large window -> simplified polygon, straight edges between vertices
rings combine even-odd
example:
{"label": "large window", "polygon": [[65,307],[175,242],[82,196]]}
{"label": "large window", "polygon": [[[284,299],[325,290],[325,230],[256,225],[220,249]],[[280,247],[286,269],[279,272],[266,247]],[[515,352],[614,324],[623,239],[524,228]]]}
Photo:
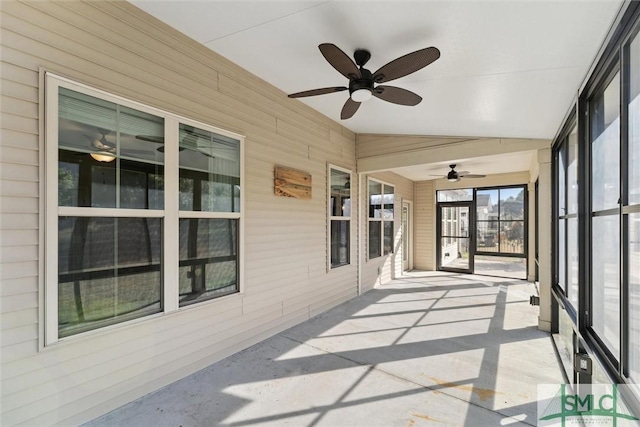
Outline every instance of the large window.
{"label": "large window", "polygon": [[592,327],[614,357],[619,359],[620,351],[620,220],[619,214],[620,192],[620,75],[616,72],[605,87],[590,100],[591,186],[591,239],[592,321]]}
{"label": "large window", "polygon": [[368,207],[368,258],[371,259],[385,255],[393,252],[394,206],[394,187],[369,178],[368,183],[368,198],[369,202]]}
{"label": "large window", "polygon": [[578,308],[578,275],[579,271],[578,248],[578,160],[577,127],[574,123],[555,151],[555,176],[558,190],[556,196],[556,223],[557,235],[556,248],[558,256],[556,266],[556,282],[563,291],[565,296],[571,304],[574,310]]}
{"label": "large window", "polygon": [[46,240],[46,342],[50,344],[62,338],[152,314],[177,310],[181,306],[240,291],[239,270],[241,155],[241,137],[82,86],[48,74],[46,105],[47,112],[46,191],[47,215]]}
{"label": "large window", "polygon": [[577,102],[577,111],[564,126],[565,130],[554,143],[555,197],[555,227],[556,295],[565,295],[576,312],[573,328],[588,345],[588,349],[616,382],[633,384],[640,398],[640,303],[640,35],[640,5],[632,3],[628,7],[621,22],[584,88]]}
{"label": "large window", "polygon": [[329,210],[329,248],[330,268],[346,265],[350,264],[350,240],[351,208],[351,175],[350,171],[330,165],[329,168],[329,192],[328,190],[329,198],[328,202]]}
{"label": "large window", "polygon": [[518,186],[519,187],[483,189],[476,190],[476,253],[511,255],[525,256],[525,205],[526,187]]}
{"label": "large window", "polygon": [[627,174],[627,193],[622,196],[626,205],[623,209],[623,219],[628,241],[626,254],[627,266],[625,274],[628,285],[628,318],[627,323],[629,340],[628,345],[628,364],[629,376],[632,383],[640,384],[640,35],[636,35],[628,47],[629,81],[627,98],[628,148],[625,167]]}

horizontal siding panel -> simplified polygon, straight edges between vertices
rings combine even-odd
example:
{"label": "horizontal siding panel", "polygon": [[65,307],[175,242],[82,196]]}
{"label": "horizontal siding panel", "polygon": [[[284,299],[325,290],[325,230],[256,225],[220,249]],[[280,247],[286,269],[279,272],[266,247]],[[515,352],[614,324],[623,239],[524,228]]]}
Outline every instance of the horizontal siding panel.
{"label": "horizontal siding panel", "polygon": [[24,149],[33,150],[37,150],[39,147],[39,143],[38,136],[24,133],[2,128],[0,131],[0,146],[20,148]]}
{"label": "horizontal siding panel", "polygon": [[[0,313],[5,313],[24,310],[26,309],[38,307],[38,296],[36,292],[29,293],[3,296],[0,302]],[[11,270],[11,264],[2,264],[3,276],[6,270]],[[20,263],[16,263],[13,265],[17,265]],[[28,264],[27,262],[22,264]]]}
{"label": "horizontal siding panel", "polygon": [[320,125],[314,122],[309,128],[305,127],[301,127],[296,124],[291,123],[286,120],[279,118],[277,122],[277,133],[292,139],[299,139],[303,141],[318,137],[320,140],[329,142],[330,137],[329,134],[329,127]]}
{"label": "horizontal siding panel", "polygon": [[[4,364],[17,360],[29,358],[37,354],[38,350],[37,340],[32,340],[34,341],[25,342],[4,347],[0,347],[0,358],[2,359],[3,363],[2,367],[3,371],[9,370],[9,368],[5,368]],[[3,407],[4,405],[4,398],[3,400]],[[4,330],[2,333],[4,334]]]}
{"label": "horizontal siding panel", "polygon": [[38,247],[34,245],[30,246],[0,247],[0,261],[4,264],[16,262],[27,261],[38,261]]}
{"label": "horizontal siding panel", "polygon": [[38,337],[38,329],[37,324],[31,324],[8,329],[3,329],[2,334],[2,341],[0,344],[3,347],[7,347],[16,344],[35,341]]}
{"label": "horizontal siding panel", "polygon": [[262,312],[255,316],[250,315],[242,317],[241,322],[245,326],[242,333],[236,333],[228,328],[219,328],[216,333],[205,327],[199,328],[196,333],[174,337],[172,349],[159,354],[154,354],[153,348],[128,354],[119,358],[101,359],[92,359],[94,363],[87,363],[87,368],[83,370],[76,368],[53,381],[40,384],[36,387],[23,390],[19,392],[5,394],[3,398],[3,410],[8,411],[18,408],[26,401],[37,401],[42,404],[52,396],[58,396],[61,402],[50,402],[64,405],[82,397],[89,390],[95,389],[99,383],[101,388],[110,387],[120,382],[122,378],[131,378],[145,371],[149,375],[153,375],[156,369],[176,361],[191,357],[201,349],[242,338],[242,334],[251,334],[255,333],[248,324],[259,320],[261,324],[267,324],[281,317],[281,308],[277,308],[268,313]]}
{"label": "horizontal siding panel", "polygon": [[[235,303],[224,306],[219,310],[202,310],[203,306],[190,308],[170,315],[161,316],[153,320],[146,319],[134,325],[123,324],[111,331],[98,331],[92,335],[74,337],[69,341],[59,343],[46,349],[36,357],[14,361],[6,365],[7,369],[1,373],[3,382],[7,386],[5,390],[23,390],[31,380],[35,385],[43,376],[55,374],[55,378],[64,376],[69,372],[88,370],[94,365],[131,354],[146,353],[156,354],[163,345],[168,344],[167,348],[173,347],[176,339],[187,340],[191,332],[212,334],[224,329],[224,325],[235,325],[242,320],[241,302],[238,298]],[[131,330],[141,330],[141,334],[130,334]],[[197,339],[203,339],[198,334]]]}
{"label": "horizontal siding panel", "polygon": [[[0,196],[0,213],[12,213],[33,214],[37,214],[39,210],[39,202],[37,198],[33,197],[20,197]],[[3,169],[7,166],[6,165],[2,165]]]}
{"label": "horizontal siding panel", "polygon": [[39,180],[39,167],[37,166],[26,165],[4,162],[0,171],[0,179],[5,180],[14,180],[38,182]]}
{"label": "horizontal siding panel", "polygon": [[413,136],[391,135],[357,135],[358,154],[358,158],[378,156],[393,153],[411,151],[457,143],[466,141],[479,140],[483,138],[466,138],[444,137],[429,137]]}
{"label": "horizontal siding panel", "polygon": [[[0,93],[3,98],[3,111],[7,111],[5,103],[10,104],[16,101],[21,101],[26,102],[32,105],[37,105],[39,100],[39,93],[38,88],[9,80],[7,80],[2,76],[0,88]],[[4,18],[3,23],[4,25]]]}
{"label": "horizontal siding panel", "polygon": [[311,317],[313,317],[339,305],[356,296],[356,289],[350,289],[338,294],[332,296],[328,298],[315,302],[310,306],[310,313]]}
{"label": "horizontal siding panel", "polygon": [[[9,279],[27,277],[32,277],[36,275],[38,271],[38,263],[33,261],[29,262],[23,262],[9,263],[3,264],[3,267],[0,271],[0,279],[4,280]],[[0,312],[4,312],[6,310],[0,310]],[[4,231],[0,234],[4,234]]]}
{"label": "horizontal siding panel", "polygon": [[356,296],[357,288],[352,280],[351,283],[338,283],[334,286],[328,287],[323,287],[319,284],[316,286],[317,292],[312,295],[308,295],[308,293],[300,293],[297,295],[288,296],[283,302],[283,309],[285,313],[294,311],[299,308],[304,307],[312,307],[319,301],[332,300],[336,297],[341,298],[342,295],[350,294],[351,298]]}
{"label": "horizontal siding panel", "polygon": [[33,134],[38,134],[39,130],[38,125],[38,121],[33,118],[28,118],[6,112],[2,112],[3,119],[2,122],[2,128],[9,129],[21,132]]}
{"label": "horizontal siding panel", "polygon": [[[27,245],[34,245],[39,243],[38,230],[3,230],[0,234],[0,247],[20,246]],[[31,274],[36,274],[37,271],[32,271]]]}
{"label": "horizontal siding panel", "polygon": [[9,81],[31,87],[38,90],[39,76],[38,72],[30,69],[18,66],[6,61],[4,55],[0,63],[0,73],[3,82]]}
{"label": "horizontal siding panel", "polygon": [[[179,65],[190,58],[178,50],[174,50],[172,58],[157,54],[156,50],[161,50],[162,46],[159,42],[139,31],[134,27],[103,13],[93,19],[89,19],[79,14],[83,12],[95,12],[96,9],[87,4],[79,3],[74,3],[72,7],[50,2],[28,4],[32,8],[29,12],[30,22],[47,31],[52,31],[59,35],[68,39],[74,37],[77,31],[74,27],[83,27],[87,29],[85,38],[81,39],[81,45],[91,48],[109,57],[118,57],[127,62],[135,63],[152,61],[157,63],[159,67],[147,71],[167,79],[171,75],[179,74],[194,81],[203,86],[210,85],[215,88],[216,83],[211,81],[210,69],[203,64],[186,69]],[[128,32],[133,37],[128,37],[119,31],[113,31],[116,27]],[[180,80],[174,83],[180,85]]]}
{"label": "horizontal siding panel", "polygon": [[[0,103],[3,113],[7,113],[22,117],[37,119],[38,117],[38,104],[31,101],[8,96],[4,94],[0,96]],[[0,81],[0,86],[3,86],[8,82],[4,81]]]}
{"label": "horizontal siding panel", "polygon": [[[3,16],[3,27],[10,31],[23,37],[23,43],[27,43],[31,40],[52,47],[59,47],[61,54],[70,57],[80,58],[124,75],[139,75],[146,74],[148,84],[161,88],[168,81],[175,85],[189,91],[182,83],[185,79],[179,80],[180,73],[174,72],[158,75],[159,71],[168,71],[165,67],[143,68],[142,66],[145,62],[141,56],[132,53],[121,47],[94,36],[86,31],[82,38],[75,38],[73,28],[60,21],[33,9],[29,7],[29,20],[25,21],[15,17],[8,13]],[[204,82],[198,82],[202,87],[206,87]],[[129,40],[129,45],[135,44]],[[215,88],[215,81],[211,88]],[[42,7],[47,7],[45,3]]]}
{"label": "horizontal siding panel", "polygon": [[0,314],[0,329],[4,331],[5,330],[22,327],[28,325],[38,324],[38,311],[35,307],[30,309],[27,309],[18,311]]}
{"label": "horizontal siding panel", "polygon": [[[164,376],[159,379],[157,375],[148,376],[147,370],[138,369],[135,376],[131,376],[130,387],[123,389],[118,383],[111,387],[107,387],[102,391],[93,392],[96,387],[92,387],[85,393],[78,395],[77,405],[90,408],[104,401],[107,394],[109,399],[117,399],[124,393],[129,393],[131,389],[141,388],[119,404],[125,403],[146,394],[144,384],[152,381],[158,388],[167,384],[165,377],[171,380],[177,380],[189,373],[203,368],[238,351],[248,347],[298,323],[302,320],[299,316],[289,316],[264,323],[243,333],[231,337],[226,348],[218,345],[206,347],[196,352],[189,352],[179,359],[184,362],[182,364],[168,363],[159,367],[156,363],[152,364],[153,372],[163,372]],[[73,418],[77,413],[77,408],[72,403],[53,410],[48,414],[21,421],[28,425],[38,425],[46,422],[52,416]],[[43,402],[46,409],[58,404],[50,398]],[[11,419],[15,414],[9,411],[5,414]],[[70,424],[78,424],[77,420]],[[174,378],[172,372],[177,372]],[[66,421],[61,423],[67,425]]]}
{"label": "horizontal siding panel", "polygon": [[[5,163],[10,163],[23,165],[27,165],[38,166],[39,162],[38,156],[38,152],[33,150],[8,146],[2,146],[0,149],[0,162]],[[6,120],[2,123],[6,124]],[[5,117],[3,114],[3,120]]]}
{"label": "horizontal siding panel", "polygon": [[38,228],[38,214],[14,214],[4,213],[0,219],[0,230],[15,230],[34,229]]}
{"label": "horizontal siding panel", "polygon": [[38,292],[38,277],[36,276],[36,272],[32,272],[33,276],[29,277],[24,277],[8,279],[3,280],[0,286],[0,296],[4,296],[35,293]]}

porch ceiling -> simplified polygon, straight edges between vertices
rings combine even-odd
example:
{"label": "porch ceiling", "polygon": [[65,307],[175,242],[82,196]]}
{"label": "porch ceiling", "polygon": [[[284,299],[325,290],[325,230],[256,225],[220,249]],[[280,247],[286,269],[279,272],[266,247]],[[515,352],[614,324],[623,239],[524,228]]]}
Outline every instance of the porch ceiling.
{"label": "porch ceiling", "polygon": [[134,0],[135,5],[282,90],[284,94],[317,88],[346,85],[347,80],[328,64],[318,49],[320,43],[334,43],[350,56],[356,48],[366,48],[373,54],[366,68],[374,70],[403,54],[434,45],[442,51],[440,59],[420,71],[389,83],[422,95],[423,101],[415,107],[398,106],[375,98],[363,104],[352,119],[340,120],[340,113],[348,92],[288,100],[292,103],[302,102],[357,133],[551,139],[557,131],[621,5],[621,0],[571,1],[415,1],[287,1],[283,0],[209,1],[172,0],[162,1]]}

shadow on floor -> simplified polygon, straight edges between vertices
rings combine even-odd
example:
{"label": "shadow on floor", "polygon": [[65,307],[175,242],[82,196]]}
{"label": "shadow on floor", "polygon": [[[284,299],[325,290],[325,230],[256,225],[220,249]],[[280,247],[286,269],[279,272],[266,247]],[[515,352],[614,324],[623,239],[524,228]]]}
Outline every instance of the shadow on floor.
{"label": "shadow on floor", "polygon": [[557,364],[550,336],[537,329],[537,309],[528,305],[528,296],[535,292],[532,283],[467,275],[412,273],[354,299],[118,409],[87,424],[91,426],[193,425],[198,426],[254,426],[258,425],[327,426],[380,425],[416,427],[424,425],[465,426],[536,425],[536,384],[562,382],[562,374]]}

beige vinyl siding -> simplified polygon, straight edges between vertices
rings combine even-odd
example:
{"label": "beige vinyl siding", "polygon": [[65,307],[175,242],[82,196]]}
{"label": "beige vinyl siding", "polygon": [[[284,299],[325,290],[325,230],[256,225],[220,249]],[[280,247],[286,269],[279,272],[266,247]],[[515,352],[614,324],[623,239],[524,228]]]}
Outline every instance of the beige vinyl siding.
{"label": "beige vinyl siding", "polygon": [[[363,190],[360,201],[363,205],[362,214],[362,219],[364,226],[362,243],[364,248],[362,255],[362,283],[361,281],[362,292],[365,292],[381,284],[383,284],[402,275],[402,255],[399,249],[401,244],[401,217],[402,199],[412,201],[414,196],[413,182],[392,172],[380,172],[375,174],[365,175],[364,180]],[[368,208],[367,191],[367,178],[371,178],[382,182],[394,186],[394,236],[393,253],[372,259],[367,259],[368,251],[367,244],[368,240],[367,227]]]}
{"label": "beige vinyl siding", "polygon": [[414,268],[422,270],[427,270],[432,271],[436,269],[436,259],[435,244],[436,240],[435,225],[436,227],[435,214],[436,201],[435,194],[435,181],[419,181],[414,184],[415,197],[414,216],[414,222],[416,225],[414,228],[415,241],[414,242]]}
{"label": "beige vinyl siding", "polygon": [[[352,265],[327,271],[327,162],[355,171],[355,134],[285,94],[125,2],[42,2],[0,2],[2,16],[0,39],[2,45],[1,78],[2,124],[0,144],[0,333],[2,425],[78,424],[100,415],[357,295],[356,235],[358,217],[352,217]],[[40,274],[44,212],[40,210],[41,145],[43,89],[40,85],[43,69],[102,90],[245,136],[244,217],[244,293],[193,306],[167,315],[161,315],[87,334],[41,349],[43,279]],[[312,175],[312,200],[300,200],[274,196],[273,171],[275,164],[302,169]]]}

